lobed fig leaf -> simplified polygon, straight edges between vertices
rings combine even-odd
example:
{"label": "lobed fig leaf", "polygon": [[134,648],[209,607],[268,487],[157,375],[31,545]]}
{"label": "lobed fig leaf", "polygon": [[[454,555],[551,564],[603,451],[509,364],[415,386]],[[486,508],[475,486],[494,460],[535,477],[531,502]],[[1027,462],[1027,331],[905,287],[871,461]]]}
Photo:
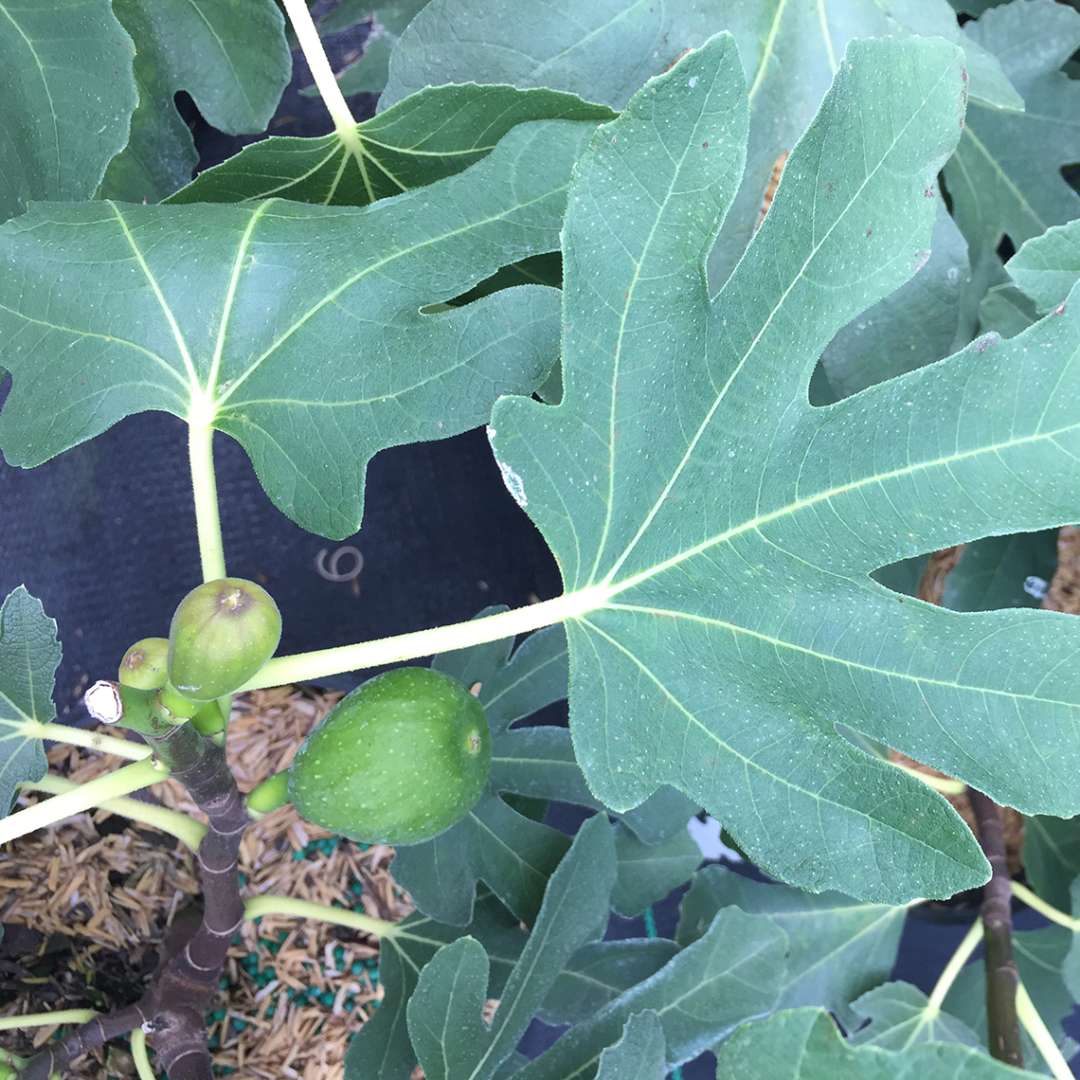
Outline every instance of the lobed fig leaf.
{"label": "lobed fig leaf", "polygon": [[255,583],[237,578],[225,578],[201,584],[188,593],[177,608],[170,626],[168,661],[168,673],[171,684],[185,697],[194,702],[210,701],[234,691],[261,669],[277,648],[281,633],[281,616],[276,604],[267,592]]}
{"label": "lobed fig leaf", "polygon": [[482,705],[460,682],[429,668],[398,668],[370,680],[344,698],[306,739],[290,768],[289,797],[307,820],[358,841],[415,844],[440,834],[468,813],[484,792],[490,769],[491,755],[490,734]]}
{"label": "lobed fig leaf", "polygon": [[353,534],[361,524],[366,463],[380,450],[410,442],[445,438],[486,422],[498,395],[530,392],[547,378],[557,353],[558,299],[556,290],[528,284],[449,309],[437,306],[466,293],[503,267],[558,248],[567,181],[591,123],[551,120],[517,125],[488,155],[457,175],[363,208],[313,206],[273,199],[250,205],[137,206],[106,202],[44,207],[0,228],[0,365],[12,379],[0,416],[0,449],[10,466],[31,467],[99,434],[129,414],[156,409],[229,435],[243,445],[266,492],[278,508],[307,530],[338,539]]}
{"label": "lobed fig leaf", "polygon": [[[818,116],[792,152],[771,209],[732,276],[714,299],[705,284],[704,261],[738,184],[749,109],[730,38],[720,36],[645,87],[616,122],[599,129],[576,166],[564,229],[563,401],[554,407],[518,397],[497,403],[489,432],[500,469],[555,553],[567,588],[570,720],[576,756],[595,795],[618,812],[634,807],[664,783],[676,786],[719,818],[758,865],[795,885],[889,903],[950,894],[985,882],[989,869],[970,832],[945,801],[887,763],[856,749],[837,724],[931,764],[1028,813],[1075,814],[1079,809],[1075,619],[1023,609],[959,614],[896,595],[869,576],[888,563],[993,533],[1034,531],[1076,520],[1078,302],[1006,342],[983,338],[967,350],[820,408],[808,402],[809,375],[838,329],[910,278],[925,259],[938,205],[934,178],[960,136],[966,87],[961,53],[934,38],[853,42]],[[1003,408],[1002,387],[1017,387],[1016,408]]]}

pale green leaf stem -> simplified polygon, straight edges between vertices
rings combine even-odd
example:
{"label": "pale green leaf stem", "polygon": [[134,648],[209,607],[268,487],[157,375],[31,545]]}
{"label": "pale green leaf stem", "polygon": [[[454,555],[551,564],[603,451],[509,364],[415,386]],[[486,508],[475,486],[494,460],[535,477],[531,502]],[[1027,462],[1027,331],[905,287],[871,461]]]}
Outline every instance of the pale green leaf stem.
{"label": "pale green leaf stem", "polygon": [[1017,881],[1011,881],[1012,892],[1017,898],[1047,919],[1076,933],[1080,933],[1080,919],[1072,916],[1051,905],[1022,883]]}
{"label": "pale green leaf stem", "polygon": [[49,1013],[29,1014],[10,1016],[0,1018],[0,1031],[29,1029],[37,1027],[55,1026],[65,1024],[79,1024],[86,1023],[94,1019],[98,1014],[92,1010],[82,1009],[72,1009],[70,1010],[59,1010]]}
{"label": "pale green leaf stem", "polygon": [[1017,1014],[1021,1024],[1038,1049],[1055,1080],[1073,1080],[1074,1074],[1068,1062],[1035,1006],[1022,980],[1017,986],[1016,999]]}
{"label": "pale green leaf stem", "polygon": [[360,931],[381,938],[392,937],[399,932],[396,924],[353,911],[289,897],[268,894],[250,898],[244,906],[245,919],[252,920],[269,915],[289,916],[304,919],[314,919]]}
{"label": "pale green leaf stem", "polygon": [[149,786],[167,778],[170,770],[152,758],[128,765],[81,784],[70,790],[17,812],[0,820],[0,843],[5,843],[24,835]]}
{"label": "pale green leaf stem", "polygon": [[[205,826],[188,815],[136,799],[120,797],[108,799],[91,808],[101,809],[124,817],[139,824],[159,829],[177,838],[193,851],[197,849],[206,832]],[[48,774],[39,780],[23,783],[20,788],[29,791],[39,791],[52,795],[58,795],[78,791],[82,785],[64,777]]]}
{"label": "pale green leaf stem", "polygon": [[158,1080],[150,1061],[147,1046],[147,1038],[144,1030],[140,1027],[134,1029],[131,1034],[130,1041],[132,1056],[136,1069],[138,1080]]}

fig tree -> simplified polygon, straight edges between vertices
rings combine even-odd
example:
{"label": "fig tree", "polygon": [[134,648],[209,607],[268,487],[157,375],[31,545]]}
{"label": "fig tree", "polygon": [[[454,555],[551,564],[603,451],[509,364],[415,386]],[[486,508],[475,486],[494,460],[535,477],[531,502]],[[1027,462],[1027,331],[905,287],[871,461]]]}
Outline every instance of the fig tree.
{"label": "fig tree", "polygon": [[359,841],[401,845],[418,843],[444,831],[467,813],[483,793],[490,769],[490,734],[483,708],[460,682],[429,668],[398,668],[368,681],[339,702],[303,743],[289,771],[289,795],[300,814],[311,822]]}
{"label": "fig tree", "polygon": [[176,609],[170,627],[168,658],[168,680],[184,697],[197,702],[206,702],[233,692],[260,670],[276,650],[281,635],[281,615],[272,597],[257,584],[237,577],[203,583],[187,594]]}

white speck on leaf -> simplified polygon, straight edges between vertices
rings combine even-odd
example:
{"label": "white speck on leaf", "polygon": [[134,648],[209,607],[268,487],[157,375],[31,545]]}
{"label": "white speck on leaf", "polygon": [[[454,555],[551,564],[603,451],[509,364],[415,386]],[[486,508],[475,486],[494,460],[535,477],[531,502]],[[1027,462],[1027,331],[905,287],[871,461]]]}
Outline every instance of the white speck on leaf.
{"label": "white speck on leaf", "polygon": [[497,464],[499,468],[505,485],[514,499],[521,508],[526,508],[528,503],[522,479],[510,466],[496,459]]}

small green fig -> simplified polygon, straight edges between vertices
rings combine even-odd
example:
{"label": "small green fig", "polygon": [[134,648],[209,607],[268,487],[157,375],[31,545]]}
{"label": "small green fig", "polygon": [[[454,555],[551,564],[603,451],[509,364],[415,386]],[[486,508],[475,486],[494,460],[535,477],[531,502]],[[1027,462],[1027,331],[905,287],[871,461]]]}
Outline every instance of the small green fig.
{"label": "small green fig", "polygon": [[118,680],[122,685],[141,690],[157,690],[164,686],[168,678],[167,657],[169,643],[167,639],[158,637],[143,638],[131,646],[123,656],[119,668]]}
{"label": "small green fig", "polygon": [[368,681],[341,700],[303,743],[289,771],[289,796],[300,814],[313,823],[359,841],[402,845],[419,843],[446,830],[469,811],[483,794],[490,769],[490,734],[483,708],[460,682],[429,668],[410,667],[393,670]]}
{"label": "small green fig", "polygon": [[226,578],[201,584],[186,595],[176,609],[170,627],[168,659],[169,680],[179,693],[192,701],[205,702],[233,692],[259,671],[274,653],[280,640],[281,615],[272,597],[256,583],[236,578]]}

